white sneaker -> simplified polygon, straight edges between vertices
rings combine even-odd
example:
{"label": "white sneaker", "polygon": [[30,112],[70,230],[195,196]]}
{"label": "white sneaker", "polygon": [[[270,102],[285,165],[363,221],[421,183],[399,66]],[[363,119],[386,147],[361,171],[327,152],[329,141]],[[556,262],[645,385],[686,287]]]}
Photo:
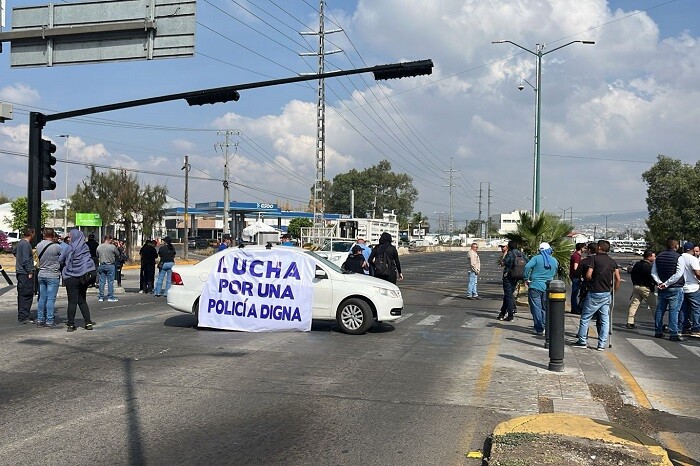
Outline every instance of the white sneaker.
{"label": "white sneaker", "polygon": [[98,298],[98,302],[102,302],[105,300],[102,298]]}
{"label": "white sneaker", "polygon": [[110,302],[118,302],[118,299],[116,298],[108,298],[107,301]]}

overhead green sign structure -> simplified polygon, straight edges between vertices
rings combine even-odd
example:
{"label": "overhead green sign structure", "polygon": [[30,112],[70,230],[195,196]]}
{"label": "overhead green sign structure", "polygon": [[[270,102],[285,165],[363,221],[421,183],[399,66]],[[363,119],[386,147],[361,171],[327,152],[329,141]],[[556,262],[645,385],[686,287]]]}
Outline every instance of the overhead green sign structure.
{"label": "overhead green sign structure", "polygon": [[96,213],[76,213],[76,220],[75,222],[76,226],[102,226],[102,223],[101,219],[100,214]]}

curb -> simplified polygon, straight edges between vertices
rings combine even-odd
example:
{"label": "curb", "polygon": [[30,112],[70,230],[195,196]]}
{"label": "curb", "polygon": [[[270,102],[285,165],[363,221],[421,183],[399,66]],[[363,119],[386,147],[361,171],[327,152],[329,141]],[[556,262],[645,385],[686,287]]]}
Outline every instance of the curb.
{"label": "curb", "polygon": [[617,446],[628,447],[632,449],[644,449],[655,458],[651,464],[663,466],[673,466],[666,450],[654,439],[640,432],[605,421],[593,419],[587,417],[565,413],[547,413],[530,415],[517,417],[498,424],[493,430],[490,463],[495,465],[499,458],[499,453],[504,453],[503,445],[507,444],[498,440],[510,434],[534,434],[542,436],[555,436],[581,439],[591,441],[600,446],[609,446],[613,448]]}

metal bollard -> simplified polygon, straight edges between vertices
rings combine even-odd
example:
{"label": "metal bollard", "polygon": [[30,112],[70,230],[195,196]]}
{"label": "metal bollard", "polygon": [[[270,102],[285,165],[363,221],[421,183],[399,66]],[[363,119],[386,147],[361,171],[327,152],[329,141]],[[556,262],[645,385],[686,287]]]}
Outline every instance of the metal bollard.
{"label": "metal bollard", "polygon": [[549,366],[550,371],[562,372],[564,369],[564,360],[565,330],[564,325],[566,293],[566,287],[564,282],[559,280],[552,280],[548,285],[548,304],[547,319],[548,325],[547,332],[549,343],[549,355],[550,359]]}

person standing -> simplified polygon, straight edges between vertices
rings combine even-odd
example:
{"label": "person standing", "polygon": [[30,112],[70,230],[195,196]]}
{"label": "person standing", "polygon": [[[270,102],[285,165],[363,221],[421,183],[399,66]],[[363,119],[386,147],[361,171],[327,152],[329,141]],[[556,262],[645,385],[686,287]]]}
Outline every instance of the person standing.
{"label": "person standing", "polygon": [[569,276],[572,282],[571,289],[571,314],[581,314],[581,306],[578,300],[579,289],[581,280],[577,273],[578,268],[582,259],[582,251],[586,245],[585,243],[575,243],[575,252],[571,255],[569,263]]}
{"label": "person standing", "polygon": [[647,250],[643,254],[643,260],[637,261],[630,272],[633,288],[631,297],[632,301],[628,310],[628,318],[626,328],[631,329],[636,328],[635,321],[635,316],[639,306],[643,300],[647,303],[654,313],[657,305],[655,293],[654,293],[656,285],[651,275],[652,265],[656,258],[655,252]]}
{"label": "person standing", "polygon": [[[364,259],[369,266],[369,258],[371,254],[371,249],[364,239],[365,238],[357,238],[355,244],[360,246],[362,250],[362,254]],[[364,274],[369,275],[373,275],[372,267],[370,266],[364,270]]]}
{"label": "person standing", "polygon": [[528,285],[528,302],[533,318],[535,335],[543,336],[545,332],[546,320],[546,312],[548,307],[547,290],[547,283],[552,280],[556,274],[558,269],[558,261],[553,256],[553,251],[548,242],[543,242],[538,246],[539,253],[531,258],[526,265],[524,271],[525,279]]}
{"label": "person standing", "polygon": [[345,270],[360,274],[364,274],[366,269],[368,266],[366,261],[362,253],[362,249],[360,245],[356,245],[352,247],[351,252],[346,260],[342,265],[341,269]]}
{"label": "person standing", "polygon": [[141,276],[140,285],[140,292],[147,293],[152,293],[154,288],[156,264],[158,253],[155,247],[156,241],[154,240],[148,240],[140,250],[140,278]]}
{"label": "person standing", "polygon": [[112,243],[117,247],[118,253],[115,262],[115,277],[118,287],[121,287],[123,265],[128,262],[129,258],[127,252],[126,243],[121,240],[116,240]]}
{"label": "person standing", "polygon": [[370,255],[369,264],[374,267],[375,274],[373,276],[390,282],[396,284],[397,278],[403,281],[403,276],[399,259],[398,253],[395,247],[391,244],[392,240],[391,234],[387,232],[383,232],[380,236],[379,243],[372,251]]}
{"label": "person standing", "polygon": [[467,263],[468,276],[467,299],[480,300],[477,290],[477,286],[478,276],[480,272],[480,259],[477,253],[478,247],[478,243],[473,242],[468,252]]}
{"label": "person standing", "polygon": [[232,243],[232,238],[230,234],[224,234],[222,240],[221,244],[218,246],[217,251],[218,252],[225,250],[231,247]]}
{"label": "person standing", "polygon": [[55,234],[53,228],[45,228],[43,231],[43,240],[37,245],[38,265],[38,274],[39,292],[37,318],[37,325],[49,328],[55,328],[55,303],[60,281],[60,263],[59,261],[62,249],[58,242]]}
{"label": "person standing", "polygon": [[99,265],[97,253],[97,249],[100,243],[97,242],[94,234],[89,234],[88,239],[86,243],[90,251],[91,257],[95,264],[96,270]]}
{"label": "person standing", "polygon": [[[163,240],[165,244],[164,244],[159,248],[158,253],[160,257],[160,262],[159,266],[160,270],[154,292],[154,296],[166,296],[169,290],[171,285],[172,269],[174,265],[176,252],[172,244],[170,236],[166,236]],[[163,280],[166,279],[166,283],[163,290]]]}
{"label": "person standing", "polygon": [[117,302],[118,300],[114,295],[115,264],[119,256],[119,250],[112,242],[112,235],[105,235],[102,243],[97,247],[97,253],[99,265],[97,271],[99,278],[99,290],[98,301],[101,302],[105,300],[105,294],[104,292],[105,284],[107,284],[108,291],[106,299],[109,302]]}
{"label": "person standing", "polygon": [[588,329],[590,321],[596,313],[600,318],[600,327],[598,333],[597,351],[604,351],[608,336],[610,323],[609,318],[610,305],[612,301],[612,293],[618,290],[621,283],[621,279],[618,265],[608,254],[611,244],[605,240],[598,240],[597,249],[589,267],[585,271],[585,278],[590,281],[590,289],[584,302],[576,342],[571,345],[575,348],[587,348]]}
{"label": "person standing", "polygon": [[694,244],[689,242],[685,242],[683,248],[684,252],[681,256],[684,266],[683,301],[679,312],[678,323],[678,330],[682,333],[684,331],[692,337],[700,337],[700,282],[698,279],[700,276],[700,262],[694,254]]}
{"label": "person standing", "polygon": [[24,229],[22,238],[17,244],[15,253],[16,257],[15,265],[17,284],[18,321],[20,324],[35,323],[35,321],[30,314],[33,301],[34,291],[34,272],[35,266],[33,256],[31,243],[35,234],[35,230],[28,227]]}
{"label": "person standing", "polygon": [[281,236],[280,241],[280,245],[283,246],[294,246],[294,244],[291,239],[291,235],[289,233],[285,233]]}
{"label": "person standing", "polygon": [[652,276],[658,288],[658,296],[655,314],[655,338],[663,338],[663,316],[668,310],[669,316],[669,329],[671,341],[682,341],[678,327],[678,316],[683,297],[684,275],[684,262],[677,251],[678,247],[678,241],[669,237],[666,242],[666,250],[658,254],[652,266]]}
{"label": "person standing", "polygon": [[517,247],[516,241],[510,240],[507,244],[507,250],[501,261],[503,268],[503,275],[502,279],[503,291],[503,302],[498,316],[498,320],[509,321],[513,321],[515,310],[515,300],[514,293],[518,278],[513,276],[513,270],[515,266],[516,258],[524,256],[523,254]]}
{"label": "person standing", "polygon": [[92,330],[95,324],[91,319],[89,308],[86,299],[87,288],[95,271],[95,266],[86,243],[83,233],[74,228],[70,233],[70,247],[62,252],[59,261],[63,268],[62,274],[68,298],[67,315],[67,332],[76,331],[75,318],[77,307],[79,307],[84,320],[85,330]]}

